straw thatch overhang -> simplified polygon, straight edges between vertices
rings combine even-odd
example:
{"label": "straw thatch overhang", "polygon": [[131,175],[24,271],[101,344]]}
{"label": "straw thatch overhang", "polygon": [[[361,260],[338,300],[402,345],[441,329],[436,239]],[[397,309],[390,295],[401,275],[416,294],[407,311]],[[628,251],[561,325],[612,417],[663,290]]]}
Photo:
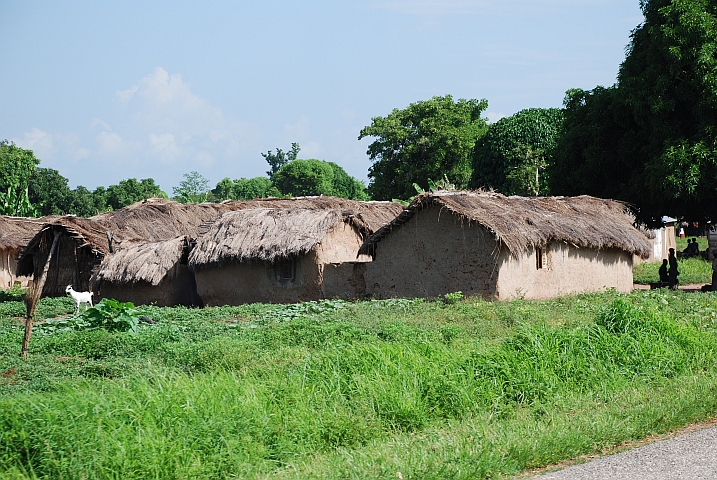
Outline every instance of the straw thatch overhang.
{"label": "straw thatch overhang", "polygon": [[213,203],[185,204],[170,200],[158,198],[151,198],[114,211],[103,213],[90,218],[103,226],[104,230],[113,231],[132,241],[156,242],[170,240],[183,236],[197,237],[202,227],[216,220],[221,214],[231,210],[231,205]]}
{"label": "straw thatch overhang", "polygon": [[315,248],[327,234],[343,222],[352,226],[363,239],[367,238],[372,231],[366,222],[352,210],[298,208],[282,209],[260,209],[255,208],[227,213],[214,223],[206,234],[199,238],[189,257],[189,267],[194,270],[213,265],[259,261],[273,262],[280,258],[288,258],[304,254]]}
{"label": "straw thatch overhang", "polygon": [[225,202],[221,204],[227,206],[229,210],[233,211],[260,208],[283,209],[313,209],[324,210],[328,209],[341,210],[352,210],[356,216],[361,218],[373,232],[391,221],[402,212],[404,207],[399,202],[379,201],[370,201],[366,202],[329,196],[307,196],[305,197],[283,198],[262,198],[246,201],[237,201]]}
{"label": "straw thatch overhang", "polygon": [[40,230],[47,221],[55,217],[33,218],[6,216],[0,216],[0,249],[16,250],[24,248],[29,242]]}
{"label": "straw thatch overhang", "polygon": [[123,246],[120,250],[113,254],[106,256],[89,281],[94,289],[103,281],[119,284],[133,284],[142,281],[154,286],[159,285],[166,276],[180,263],[186,264],[191,244],[190,237],[183,236],[160,242],[138,243],[134,242]]}
{"label": "straw thatch overhang", "polygon": [[195,238],[207,231],[209,225],[224,214],[233,211],[261,208],[284,209],[294,209],[298,208],[323,210],[328,209],[352,210],[374,231],[391,221],[403,210],[403,206],[397,202],[377,201],[364,202],[328,196],[309,196],[290,198],[263,198],[241,201],[230,201],[218,203],[184,204],[175,201],[158,198],[151,198],[117,210],[92,217],[92,219],[104,225],[105,229],[123,233],[125,237],[143,241],[154,242],[168,240],[184,235]]}
{"label": "straw thatch overhang", "polygon": [[[50,271],[43,289],[43,296],[65,295],[65,286],[71,284],[78,290],[88,288],[88,281],[92,271],[110,250],[110,246],[104,226],[90,219],[71,216],[54,218],[50,223],[46,223],[24,248],[19,260],[17,270],[18,275],[32,275],[34,279],[38,279],[48,257],[56,232],[60,235],[57,252],[50,265]],[[114,236],[114,240],[121,241],[122,236]]]}
{"label": "straw thatch overhang", "polygon": [[617,248],[645,258],[649,256],[651,245],[647,237],[633,226],[633,219],[626,205],[620,202],[587,196],[569,197],[537,197],[505,196],[499,193],[476,191],[436,191],[418,195],[401,214],[366,240],[359,251],[360,254],[375,255],[375,248],[382,238],[409,220],[420,210],[436,206],[458,216],[465,222],[482,225],[495,235],[497,241],[506,246],[513,257],[517,257],[530,247],[541,247],[552,241],[563,242],[579,247],[597,249]]}

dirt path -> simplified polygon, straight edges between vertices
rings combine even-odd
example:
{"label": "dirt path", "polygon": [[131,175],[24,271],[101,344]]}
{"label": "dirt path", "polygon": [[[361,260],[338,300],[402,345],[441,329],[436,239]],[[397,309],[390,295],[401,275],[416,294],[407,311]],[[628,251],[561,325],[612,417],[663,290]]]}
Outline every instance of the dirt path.
{"label": "dirt path", "polygon": [[[689,292],[700,292],[704,284],[689,284],[685,285],[678,285],[678,289]],[[650,285],[640,284],[634,284],[633,287],[634,290],[650,290]]]}

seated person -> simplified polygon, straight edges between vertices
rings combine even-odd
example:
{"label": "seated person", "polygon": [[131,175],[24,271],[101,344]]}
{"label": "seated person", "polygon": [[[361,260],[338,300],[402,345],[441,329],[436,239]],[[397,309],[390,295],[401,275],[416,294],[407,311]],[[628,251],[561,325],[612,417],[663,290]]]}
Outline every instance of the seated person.
{"label": "seated person", "polygon": [[699,255],[699,246],[698,246],[696,238],[691,239],[693,240],[688,240],[688,244],[686,248],[684,249],[682,253],[686,256],[694,256]]}
{"label": "seated person", "polygon": [[660,283],[668,283],[669,281],[668,272],[667,274],[668,260],[663,258],[663,262],[661,266],[658,271],[659,275],[659,279]]}

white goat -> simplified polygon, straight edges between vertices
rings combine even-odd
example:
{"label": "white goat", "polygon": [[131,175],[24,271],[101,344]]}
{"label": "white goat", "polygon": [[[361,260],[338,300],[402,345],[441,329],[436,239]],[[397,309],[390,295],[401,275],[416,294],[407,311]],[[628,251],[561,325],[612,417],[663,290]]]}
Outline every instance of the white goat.
{"label": "white goat", "polygon": [[81,303],[89,304],[90,307],[93,306],[92,297],[94,292],[77,292],[73,290],[72,285],[68,285],[66,288],[66,292],[71,296],[74,302],[74,314],[78,314],[80,307]]}

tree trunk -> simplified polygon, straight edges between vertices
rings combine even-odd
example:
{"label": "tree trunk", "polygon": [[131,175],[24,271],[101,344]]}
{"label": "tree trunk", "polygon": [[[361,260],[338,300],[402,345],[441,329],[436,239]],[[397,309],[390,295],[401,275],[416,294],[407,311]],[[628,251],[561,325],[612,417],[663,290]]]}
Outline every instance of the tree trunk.
{"label": "tree trunk", "polygon": [[53,241],[46,261],[41,274],[37,282],[34,282],[29,292],[26,293],[25,300],[27,315],[24,336],[21,351],[21,356],[26,359],[28,356],[29,343],[32,331],[33,322],[33,318],[38,301],[39,302],[46,280],[52,258],[57,246],[60,236],[60,231],[55,231]]}

